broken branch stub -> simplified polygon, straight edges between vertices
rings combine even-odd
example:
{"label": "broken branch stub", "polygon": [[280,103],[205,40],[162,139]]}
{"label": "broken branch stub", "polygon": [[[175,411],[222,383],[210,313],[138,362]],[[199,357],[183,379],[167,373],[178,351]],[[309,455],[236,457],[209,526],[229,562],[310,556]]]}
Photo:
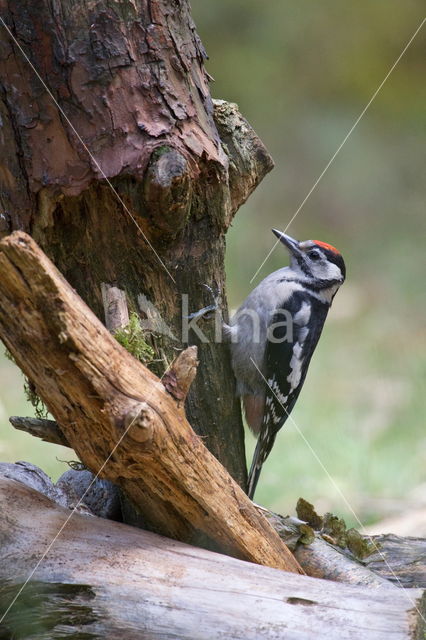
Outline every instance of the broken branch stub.
{"label": "broken branch stub", "polygon": [[101,283],[101,290],[105,316],[105,324],[108,330],[113,333],[116,330],[129,324],[129,315],[126,298],[126,293],[117,287],[106,283]]}
{"label": "broken branch stub", "polygon": [[28,417],[10,416],[9,421],[15,429],[26,432],[45,441],[50,443],[68,447],[70,446],[66,439],[61,432],[56,422],[51,420]]}
{"label": "broken branch stub", "polygon": [[165,388],[175,399],[180,407],[183,405],[197,371],[198,362],[197,357],[197,346],[190,346],[180,353],[174,361],[169,370],[162,376],[162,381]]}

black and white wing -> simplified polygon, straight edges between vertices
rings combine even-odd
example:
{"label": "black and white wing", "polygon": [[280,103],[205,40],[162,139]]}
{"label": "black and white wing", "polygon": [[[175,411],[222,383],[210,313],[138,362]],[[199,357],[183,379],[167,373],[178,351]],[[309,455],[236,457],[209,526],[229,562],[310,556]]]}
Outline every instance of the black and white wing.
{"label": "black and white wing", "polygon": [[311,358],[320,336],[330,306],[305,292],[296,291],[275,315],[267,341],[263,374],[266,381],[264,416],[249,474],[248,497],[253,497],[262,466],[271,451],[277,433],[284,423],[294,406],[303,385]]}

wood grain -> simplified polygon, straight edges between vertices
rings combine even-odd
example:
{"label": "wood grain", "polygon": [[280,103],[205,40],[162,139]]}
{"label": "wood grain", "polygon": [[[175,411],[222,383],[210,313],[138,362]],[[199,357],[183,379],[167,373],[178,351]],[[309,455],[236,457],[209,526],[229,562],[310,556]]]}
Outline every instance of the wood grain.
{"label": "wood grain", "polygon": [[[266,568],[196,548],[124,525],[88,516],[74,514],[36,571],[32,598],[27,601],[26,620],[43,621],[55,625],[55,611],[59,611],[60,619],[47,637],[55,637],[55,629],[65,634],[78,631],[112,640],[122,636],[128,640],[154,639],[205,640],[317,640],[322,637],[331,640],[418,640],[424,636],[425,599],[422,590],[373,589],[336,583]],[[9,580],[12,574],[17,588],[28,576],[34,565],[70,513],[36,492],[12,480],[0,479],[0,512],[8,514],[8,520],[0,520],[0,535],[3,541],[0,551],[0,581],[7,579],[9,602],[14,593]],[[20,627],[19,608],[12,608],[4,623],[9,630]],[[80,613],[74,625],[64,624],[76,609]],[[44,595],[38,606],[34,591]],[[53,583],[49,594],[46,583]]]}

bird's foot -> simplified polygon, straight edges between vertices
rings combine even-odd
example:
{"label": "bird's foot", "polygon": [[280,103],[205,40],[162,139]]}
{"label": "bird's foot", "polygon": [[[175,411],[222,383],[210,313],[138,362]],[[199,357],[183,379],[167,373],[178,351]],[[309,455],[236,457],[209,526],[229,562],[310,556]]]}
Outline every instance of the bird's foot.
{"label": "bird's foot", "polygon": [[212,304],[202,308],[186,317],[190,320],[201,318],[199,319],[207,320],[211,319],[216,312],[220,309],[221,297],[219,287],[214,292],[213,288],[206,284],[201,285],[206,288],[209,292],[213,300]]}

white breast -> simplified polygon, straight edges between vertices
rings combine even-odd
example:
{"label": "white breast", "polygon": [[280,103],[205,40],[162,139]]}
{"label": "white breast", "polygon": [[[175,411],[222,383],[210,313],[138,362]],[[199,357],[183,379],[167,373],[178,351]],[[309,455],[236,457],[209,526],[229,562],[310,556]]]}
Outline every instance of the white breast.
{"label": "white breast", "polygon": [[[263,368],[268,328],[277,310],[277,303],[283,305],[295,291],[303,290],[301,284],[290,280],[294,275],[290,268],[286,267],[269,275],[254,289],[231,319],[228,332],[231,342],[232,363],[237,382],[237,395],[251,394],[256,395],[264,395],[264,384],[258,372],[252,363],[251,358],[262,372]],[[299,312],[301,325],[305,324],[308,311],[303,305]]]}

